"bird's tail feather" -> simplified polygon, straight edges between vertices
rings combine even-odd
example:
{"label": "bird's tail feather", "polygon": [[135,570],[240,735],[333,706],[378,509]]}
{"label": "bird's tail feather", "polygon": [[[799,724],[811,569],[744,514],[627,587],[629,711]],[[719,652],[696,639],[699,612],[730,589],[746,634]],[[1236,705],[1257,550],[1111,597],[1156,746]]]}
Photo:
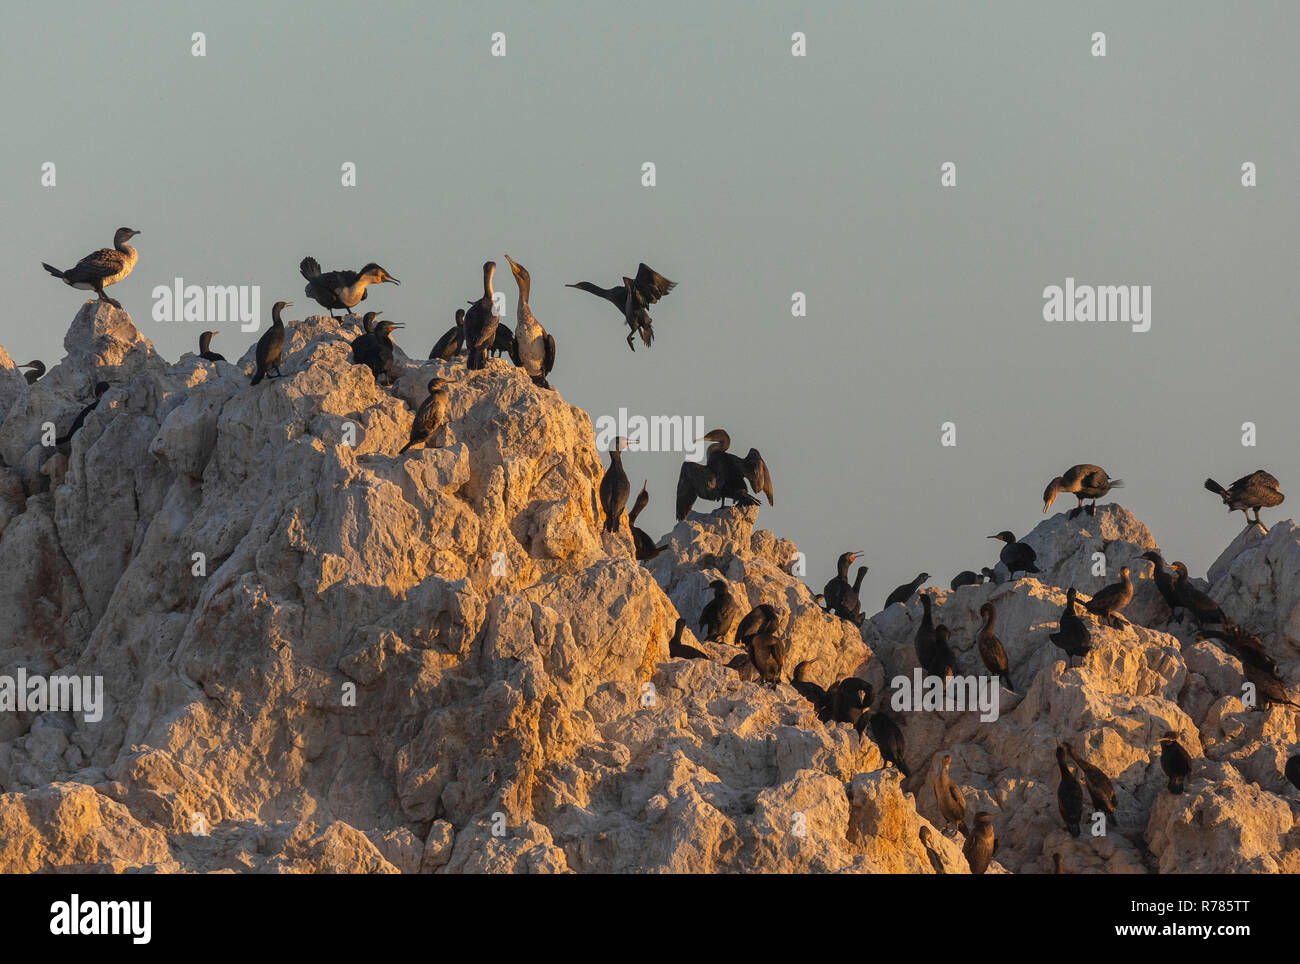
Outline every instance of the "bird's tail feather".
{"label": "bird's tail feather", "polygon": [[1222,497],[1226,500],[1228,497],[1228,493],[1221,485],[1211,478],[1207,478],[1204,483],[1205,489]]}
{"label": "bird's tail feather", "polygon": [[42,262],[42,267],[53,276],[62,280],[65,280],[65,274],[63,270],[54,267],[47,263]]}
{"label": "bird's tail feather", "polygon": [[320,276],[321,270],[318,262],[312,257],[308,256],[303,259],[300,264],[300,272],[305,279],[312,280]]}
{"label": "bird's tail feather", "polygon": [[263,378],[266,372],[259,367],[250,381],[250,385],[257,385]]}

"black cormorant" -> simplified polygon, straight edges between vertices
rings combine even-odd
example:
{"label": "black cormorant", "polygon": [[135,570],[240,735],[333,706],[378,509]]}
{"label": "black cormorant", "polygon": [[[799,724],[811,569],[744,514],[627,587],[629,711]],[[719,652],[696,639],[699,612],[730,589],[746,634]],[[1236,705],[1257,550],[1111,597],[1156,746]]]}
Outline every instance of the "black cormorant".
{"label": "black cormorant", "polygon": [[1091,515],[1096,515],[1096,501],[1110,492],[1112,488],[1123,487],[1122,480],[1110,478],[1101,467],[1091,464],[1080,464],[1072,467],[1063,474],[1051,480],[1044,493],[1044,502],[1043,513],[1046,513],[1058,494],[1065,493],[1074,494],[1078,501],[1077,506],[1068,513],[1068,518],[1073,519],[1084,510],[1084,499],[1092,499],[1092,505],[1085,510]]}
{"label": "black cormorant", "polygon": [[626,447],[627,441],[620,437],[614,440],[614,446],[609,453],[611,461],[599,484],[599,501],[604,514],[604,532],[618,532],[621,525],[623,512],[630,494],[630,484],[621,462],[622,449]]}
{"label": "black cormorant", "polygon": [[552,335],[545,330],[532,313],[528,301],[530,290],[530,277],[528,271],[509,256],[505,255],[517,283],[519,294],[517,306],[517,323],[509,350],[511,359],[517,367],[523,368],[534,384],[543,388],[550,388],[547,378],[553,367],[555,359],[555,341]]}
{"label": "black cormorant", "polygon": [[975,586],[982,585],[986,579],[992,580],[995,574],[987,567],[983,567],[979,573],[969,570],[965,570],[961,572],[950,581],[950,588],[954,590],[966,586]]}
{"label": "black cormorant", "polygon": [[1058,745],[1056,755],[1060,776],[1057,793],[1058,808],[1067,830],[1072,837],[1079,837],[1083,806],[1083,789],[1071,770],[1067,760],[1067,752],[1064,746]]}
{"label": "black cormorant", "polygon": [[1197,639],[1214,639],[1228,644],[1233,653],[1243,664],[1250,663],[1266,672],[1274,675],[1278,675],[1278,664],[1268,653],[1261,639],[1229,621],[1224,621],[1222,629],[1206,629],[1198,632]]}
{"label": "black cormorant", "polygon": [[27,363],[16,367],[21,368],[32,369],[24,373],[25,382],[29,385],[33,384],[41,378],[46,372],[46,365],[41,361],[35,359]]}
{"label": "black cormorant", "polygon": [[345,269],[323,273],[318,262],[309,255],[300,262],[300,273],[308,282],[304,289],[307,296],[330,311],[331,317],[336,309],[348,311],[367,297],[366,289],[369,285],[388,282],[400,284],[398,280],[390,275],[384,268],[373,262],[366,264],[359,272]]}
{"label": "black cormorant", "polygon": [[101,301],[107,302],[116,308],[121,309],[121,303],[106,295],[103,289],[124,280],[136,265],[138,258],[137,249],[125,243],[141,232],[122,226],[114,233],[114,247],[101,249],[84,257],[73,267],[66,270],[57,269],[46,263],[41,263],[45,270],[71,287],[95,291]]}
{"label": "black cormorant", "polygon": [[635,350],[633,339],[639,333],[645,345],[649,347],[653,340],[652,320],[646,310],[647,306],[655,303],[674,288],[676,285],[641,262],[635,279],[623,278],[622,286],[606,289],[589,282],[582,282],[565,285],[583,290],[608,300],[621,310],[630,330],[627,340],[630,349]]}
{"label": "black cormorant", "polygon": [[[1207,490],[1219,495],[1230,511],[1241,510],[1246,517],[1248,524],[1253,523],[1268,531],[1260,519],[1259,512],[1261,508],[1271,508],[1281,504],[1284,500],[1284,496],[1279,489],[1280,483],[1274,476],[1263,470],[1258,470],[1239,479],[1226,489],[1209,477],[1204,481],[1204,486]],[[1255,514],[1253,521],[1248,514],[1248,510],[1253,510]]]}
{"label": "black cormorant", "polygon": [[991,603],[984,603],[980,608],[979,612],[984,621],[976,637],[977,646],[982,660],[989,672],[1001,678],[1009,691],[1016,692],[1010,676],[1008,659],[1004,646],[994,632],[997,615],[996,607]]}
{"label": "black cormorant", "polygon": [[678,521],[685,520],[697,498],[725,503],[727,498],[739,505],[759,505],[758,500],[749,494],[746,488],[747,481],[754,493],[764,493],[770,505],[774,505],[773,488],[768,467],[757,450],[752,447],[743,459],[728,452],[730,437],[723,429],[714,429],[701,438],[710,442],[705,465],[687,461],[683,462],[679,475],[676,498],[676,517]]}
{"label": "black cormorant", "polygon": [[451,361],[461,352],[464,342],[464,321],[465,313],[464,309],[456,309],[454,326],[442,335],[432,348],[428,356],[430,360],[439,359],[445,361]]}
{"label": "black cormorant", "polygon": [[1285,765],[1284,774],[1288,780],[1298,790],[1300,790],[1300,753],[1288,759]]}
{"label": "black cormorant", "polygon": [[1116,814],[1116,797],[1113,784],[1104,771],[1080,758],[1070,743],[1064,743],[1064,747],[1083,775],[1086,787],[1094,807],[1098,810],[1106,813],[1111,821],[1117,823]]}
{"label": "black cormorant", "polygon": [[66,434],[56,438],[55,445],[63,445],[69,442],[74,434],[82,427],[88,415],[96,409],[103,395],[110,387],[110,383],[101,381],[96,384],[94,390],[94,400],[81,409]]}
{"label": "black cormorant", "polygon": [[670,657],[674,658],[697,659],[709,659],[708,655],[700,650],[681,641],[686,625],[686,620],[679,617],[676,621],[673,635],[669,642]]}
{"label": "black cormorant", "polygon": [[966,858],[972,874],[979,875],[985,873],[997,849],[997,843],[990,813],[981,811],[976,817],[974,825],[963,847],[963,853]]}
{"label": "black cormorant", "polygon": [[1067,665],[1071,665],[1074,657],[1084,658],[1091,649],[1090,633],[1086,624],[1075,611],[1077,596],[1076,590],[1071,586],[1067,592],[1067,599],[1059,621],[1059,627],[1057,632],[1049,634],[1049,640],[1063,650],[1067,656]]}
{"label": "black cormorant", "polygon": [[1181,562],[1175,561],[1171,567],[1175,572],[1173,588],[1180,605],[1191,613],[1199,625],[1212,624],[1225,625],[1228,621],[1221,608],[1215,600],[1190,582],[1187,567]]}
{"label": "black cormorant", "polygon": [[1132,601],[1134,591],[1128,566],[1123,566],[1119,572],[1119,581],[1105,586],[1096,593],[1084,606],[1088,612],[1099,618],[1106,618],[1111,625],[1117,625],[1115,616]]}
{"label": "black cormorant", "polygon": [[[397,323],[387,320],[382,320],[370,330],[357,337],[351,342],[353,363],[364,365],[370,369],[378,385],[391,385],[401,376],[401,367],[396,364],[394,356],[395,346],[391,338],[391,331],[405,327],[402,323]],[[380,312],[367,312],[363,325],[371,321]]]}
{"label": "black cormorant", "polygon": [[427,383],[428,395],[423,401],[415,414],[408,441],[399,451],[399,456],[415,445],[422,444],[428,447],[437,428],[445,422],[449,407],[449,393],[446,386],[450,383],[436,376]]}
{"label": "black cormorant", "polygon": [[1191,772],[1192,762],[1188,751],[1178,742],[1177,734],[1168,730],[1161,738],[1161,766],[1168,779],[1168,789],[1171,794],[1183,794],[1185,781]]}
{"label": "black cormorant", "polygon": [[905,741],[903,733],[896,722],[882,710],[861,715],[857,728],[860,735],[864,727],[864,720],[869,725],[875,742],[886,764],[892,763],[906,779],[911,777],[910,771],[905,762]]}
{"label": "black cormorant", "polygon": [[773,687],[780,681],[785,655],[784,645],[776,635],[778,622],[775,610],[770,604],[761,604],[745,616],[737,630],[737,637],[744,646],[753,665],[762,681]]}
{"label": "black cormorant", "polygon": [[496,268],[495,262],[489,261],[483,264],[483,296],[477,300],[470,302],[470,306],[464,317],[465,339],[468,353],[467,366],[468,370],[480,370],[485,367],[488,353],[494,342],[498,324],[498,317],[495,313],[493,285],[493,279]]}
{"label": "black cormorant", "polygon": [[1015,536],[1009,531],[1005,530],[988,537],[1005,543],[1000,552],[999,558],[1008,571],[1008,577],[1014,581],[1016,572],[1028,574],[1041,572],[1036,565],[1036,551],[1026,543],[1016,541]]}
{"label": "black cormorant", "polygon": [[294,303],[281,301],[274,304],[272,310],[273,324],[258,340],[255,353],[256,369],[251,379],[250,385],[256,385],[274,369],[276,378],[281,377],[280,368],[285,340],[285,327],[281,317],[282,310]]}
{"label": "black cormorant", "polygon": [[642,488],[637,496],[632,509],[628,512],[628,520],[633,540],[635,558],[639,561],[647,561],[655,558],[668,547],[668,543],[657,547],[652,538],[635,524],[638,516],[648,506],[649,498],[647,487],[648,480],[644,480]]}
{"label": "black cormorant", "polygon": [[868,711],[874,696],[874,690],[870,683],[854,675],[840,681],[833,689],[833,719],[837,722],[850,724],[856,728],[862,714]]}
{"label": "black cormorant", "polygon": [[212,339],[217,333],[216,331],[203,331],[199,337],[199,357],[206,360],[214,362],[227,360],[221,354],[211,351],[210,347]]}
{"label": "black cormorant", "polygon": [[827,609],[843,619],[847,619],[860,625],[863,621],[859,592],[862,581],[867,571],[867,566],[859,567],[855,583],[850,583],[848,579],[850,566],[862,555],[861,551],[841,553],[837,561],[837,575],[826,584],[823,594]]}
{"label": "black cormorant", "polygon": [[906,604],[916,590],[929,578],[929,574],[922,572],[912,582],[899,586],[890,593],[885,602],[884,609],[895,603]]}
{"label": "black cormorant", "polygon": [[1151,550],[1142,554],[1141,558],[1151,561],[1153,565],[1153,580],[1160,594],[1170,609],[1170,620],[1174,617],[1178,609],[1182,607],[1172,576],[1166,571],[1166,565],[1160,552],[1156,550]]}
{"label": "black cormorant", "polygon": [[742,616],[741,608],[732,598],[727,581],[717,578],[710,583],[710,587],[714,592],[714,596],[704,607],[700,615],[699,624],[706,634],[706,640],[729,644],[733,642],[731,636]]}

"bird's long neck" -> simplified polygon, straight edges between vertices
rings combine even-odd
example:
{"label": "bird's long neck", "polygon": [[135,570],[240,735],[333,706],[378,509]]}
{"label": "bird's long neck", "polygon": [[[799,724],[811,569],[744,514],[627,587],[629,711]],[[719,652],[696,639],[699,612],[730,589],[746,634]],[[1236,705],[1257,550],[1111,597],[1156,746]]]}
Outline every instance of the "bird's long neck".
{"label": "bird's long neck", "polygon": [[859,590],[862,583],[867,572],[867,567],[862,565],[859,569],[853,585],[855,592]]}
{"label": "bird's long neck", "polygon": [[204,353],[208,352],[212,336],[212,333],[208,332],[203,332],[199,338],[200,353]]}
{"label": "bird's long neck", "polygon": [[520,298],[520,307],[522,308],[527,305],[530,291],[530,277],[521,274],[516,276],[516,280],[518,285]]}
{"label": "bird's long neck", "polygon": [[607,289],[590,282],[583,281],[568,286],[570,286],[607,299],[620,302],[625,294],[625,289],[621,287]]}
{"label": "bird's long neck", "polygon": [[990,610],[984,615],[984,624],[981,631],[983,633],[988,633],[992,631],[996,621],[996,611]]}
{"label": "bird's long neck", "polygon": [[273,325],[276,327],[283,327],[283,322],[281,316],[282,308],[278,306],[273,308]]}
{"label": "bird's long neck", "polygon": [[484,298],[489,304],[494,300],[493,281],[494,267],[485,267],[484,272],[483,280]]}
{"label": "bird's long neck", "polygon": [[847,582],[849,569],[852,560],[848,558],[844,558],[839,561],[837,568],[838,570],[838,575],[840,579]]}

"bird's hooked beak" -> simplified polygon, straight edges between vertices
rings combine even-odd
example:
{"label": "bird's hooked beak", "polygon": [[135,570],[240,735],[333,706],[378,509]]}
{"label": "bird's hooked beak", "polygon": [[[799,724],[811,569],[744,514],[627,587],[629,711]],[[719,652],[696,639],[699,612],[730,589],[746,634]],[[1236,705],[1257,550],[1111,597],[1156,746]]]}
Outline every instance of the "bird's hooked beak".
{"label": "bird's hooked beak", "polygon": [[1046,500],[1041,513],[1046,514],[1048,510],[1055,500],[1056,494],[1054,493],[1051,497]]}
{"label": "bird's hooked beak", "polygon": [[999,535],[991,535],[986,537],[986,538],[993,539],[999,539]]}
{"label": "bird's hooked beak", "polygon": [[508,254],[504,255],[510,266],[514,274],[518,274],[520,269],[518,265]]}

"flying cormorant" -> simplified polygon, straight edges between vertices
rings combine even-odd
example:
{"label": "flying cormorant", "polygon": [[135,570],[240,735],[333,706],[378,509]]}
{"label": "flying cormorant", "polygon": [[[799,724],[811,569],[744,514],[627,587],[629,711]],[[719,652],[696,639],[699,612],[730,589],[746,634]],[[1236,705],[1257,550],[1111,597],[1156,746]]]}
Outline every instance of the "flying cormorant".
{"label": "flying cormorant", "polygon": [[1059,621],[1059,627],[1057,632],[1049,634],[1049,639],[1067,654],[1067,665],[1072,665],[1073,657],[1084,658],[1091,649],[1090,633],[1086,624],[1075,611],[1077,593],[1073,586],[1067,590],[1067,599]]}
{"label": "flying cormorant", "polygon": [[33,384],[41,378],[46,372],[46,365],[41,361],[35,359],[27,363],[17,366],[19,368],[27,368],[31,370],[24,373],[25,382],[29,385]]}
{"label": "flying cormorant", "polygon": [[81,409],[66,434],[56,438],[55,445],[63,445],[69,442],[73,436],[83,425],[88,415],[96,409],[103,395],[111,387],[108,382],[101,381],[96,384],[94,390],[95,399]]}
{"label": "flying cormorant", "polygon": [[681,641],[686,625],[686,620],[679,617],[676,621],[673,635],[669,642],[670,657],[674,658],[697,659],[709,659],[708,655],[700,650]]}
{"label": "flying cormorant", "polygon": [[685,520],[697,498],[725,503],[727,498],[739,505],[759,505],[758,500],[749,494],[746,487],[747,481],[754,493],[764,493],[770,505],[774,505],[773,488],[768,467],[757,450],[752,447],[743,459],[728,452],[730,437],[723,429],[714,429],[701,438],[710,442],[705,465],[684,460],[680,471],[676,496],[676,517],[678,521]]}
{"label": "flying cormorant", "polygon": [[646,310],[647,306],[655,303],[674,288],[676,285],[641,262],[635,279],[623,278],[622,286],[606,289],[589,282],[582,282],[565,285],[583,290],[608,300],[621,310],[630,329],[627,341],[630,349],[635,350],[633,339],[638,333],[647,347],[651,346],[654,335],[651,319]]}
{"label": "flying cormorant", "polygon": [[227,360],[221,354],[211,351],[210,347],[212,339],[217,333],[216,331],[203,331],[199,337],[199,357],[206,360],[214,362]]}
{"label": "flying cormorant", "polygon": [[655,558],[668,547],[668,543],[657,547],[652,538],[635,524],[638,516],[648,506],[649,498],[647,487],[648,480],[644,480],[642,488],[637,496],[632,509],[628,512],[628,520],[633,540],[635,557],[637,561],[647,561]]}
{"label": "flying cormorant", "polygon": [[994,576],[993,571],[987,567],[983,567],[979,573],[969,570],[965,570],[961,572],[950,581],[950,588],[954,590],[966,586],[975,586],[982,585],[986,579],[992,580]]}
{"label": "flying cormorant", "polygon": [[530,277],[528,271],[506,254],[506,259],[509,263],[519,289],[519,297],[517,305],[517,322],[510,348],[510,356],[515,365],[522,368],[536,386],[550,389],[547,378],[553,367],[555,359],[555,339],[542,326],[531,312],[528,300],[530,289]]}
{"label": "flying cormorant", "polygon": [[944,755],[936,771],[933,783],[933,790],[940,814],[949,823],[953,824],[962,836],[969,836],[969,831],[966,822],[966,804],[963,792],[951,779],[949,772],[952,756]]}
{"label": "flying cormorant", "polygon": [[1014,581],[1016,572],[1027,574],[1041,572],[1036,565],[1036,553],[1034,549],[1025,543],[1016,541],[1015,536],[1009,531],[1004,530],[987,538],[999,540],[1005,543],[1000,552],[999,558],[1008,571],[1008,577]]}
{"label": "flying cormorant", "polygon": [[428,356],[430,360],[439,359],[445,361],[451,361],[461,352],[464,342],[464,321],[465,313],[464,309],[456,309],[454,326],[442,335],[432,348]]}
{"label": "flying cormorant", "polygon": [[599,484],[599,501],[604,514],[604,532],[618,532],[621,525],[622,517],[630,492],[630,483],[621,462],[622,451],[627,445],[626,440],[621,437],[614,439],[614,446],[609,453],[611,461]]}
{"label": "flying cormorant", "polygon": [[1115,791],[1111,780],[1103,771],[1080,758],[1070,743],[1064,743],[1064,747],[1083,775],[1086,787],[1094,807],[1098,810],[1106,813],[1111,821],[1117,823],[1116,812],[1117,805]]}
{"label": "flying cormorant", "polygon": [[704,607],[700,615],[699,624],[706,634],[706,640],[728,644],[733,643],[732,634],[743,615],[741,609],[732,597],[726,580],[716,579],[710,583],[710,587],[714,592],[714,596]]}
{"label": "flying cormorant", "polygon": [[427,383],[428,396],[423,400],[415,414],[408,441],[399,451],[399,456],[415,445],[422,444],[428,447],[437,428],[445,422],[449,407],[449,393],[447,389],[448,381],[435,376]]}
{"label": "flying cormorant", "polygon": [[280,368],[285,340],[285,328],[281,316],[283,309],[294,303],[281,301],[274,304],[272,310],[273,324],[258,340],[255,353],[256,369],[250,381],[250,385],[256,385],[274,369],[276,378],[281,377]]}
{"label": "flying cormorant", "polygon": [[1141,558],[1151,561],[1153,565],[1153,580],[1160,594],[1170,609],[1170,619],[1173,619],[1177,611],[1183,605],[1176,589],[1173,577],[1166,570],[1166,565],[1160,552],[1156,550],[1151,550],[1142,554]]}
{"label": "flying cormorant", "polygon": [[[1281,504],[1284,500],[1284,496],[1279,489],[1280,484],[1276,478],[1264,470],[1258,470],[1239,479],[1226,489],[1211,478],[1205,479],[1204,486],[1207,490],[1219,495],[1230,511],[1242,511],[1249,525],[1253,523],[1268,531],[1260,519],[1259,512],[1261,508],[1271,508]],[[1256,516],[1251,521],[1247,510],[1253,510]]]}
{"label": "flying cormorant", "polygon": [[390,275],[384,268],[373,262],[367,264],[358,272],[345,269],[322,273],[319,263],[309,255],[300,262],[300,273],[308,283],[304,289],[307,296],[328,310],[333,318],[336,309],[348,311],[367,297],[366,289],[369,285],[388,282],[400,284],[398,280]]}
{"label": "flying cormorant", "polygon": [[861,611],[859,592],[862,581],[867,571],[867,566],[859,567],[855,582],[851,584],[848,580],[850,565],[863,555],[861,551],[843,552],[837,560],[837,575],[826,584],[823,594],[827,609],[836,615],[860,625],[863,621],[864,615]]}
{"label": "flying cormorant", "polygon": [[1161,738],[1161,766],[1168,779],[1168,789],[1171,794],[1183,794],[1185,781],[1191,772],[1192,762],[1188,751],[1178,742],[1177,734],[1167,730]]}
{"label": "flying cormorant", "polygon": [[980,608],[979,612],[984,621],[976,637],[977,646],[982,660],[989,672],[1000,677],[1004,682],[1008,690],[1015,692],[1015,688],[1010,677],[1008,659],[1004,646],[994,632],[997,615],[996,607],[991,603],[986,602]]}
{"label": "flying cormorant", "polygon": [[929,578],[929,574],[922,572],[912,582],[899,586],[890,593],[885,602],[884,609],[895,603],[906,604],[916,590]]}
{"label": "flying cormorant", "polygon": [[[391,331],[406,327],[401,323],[396,323],[385,319],[352,341],[352,360],[354,364],[364,365],[370,369],[378,385],[391,385],[401,376],[401,367],[396,364],[394,356],[395,346],[391,338]],[[380,312],[367,312],[363,322],[363,327],[367,327]]]}
{"label": "flying cormorant", "polygon": [[1175,573],[1173,587],[1180,606],[1188,610],[1201,626],[1208,623],[1223,625],[1228,621],[1218,603],[1211,597],[1190,582],[1187,567],[1181,562],[1176,561],[1171,566]]}
{"label": "flying cormorant", "polygon": [[1101,589],[1084,605],[1088,612],[1099,618],[1106,618],[1111,625],[1118,625],[1115,617],[1133,599],[1134,591],[1128,566],[1123,566],[1119,572],[1119,581],[1105,586]]}
{"label": "flying cormorant", "polygon": [[1096,501],[1110,492],[1112,488],[1123,487],[1122,480],[1110,478],[1101,467],[1091,464],[1080,464],[1072,467],[1063,474],[1051,480],[1044,493],[1044,502],[1043,513],[1047,512],[1057,496],[1062,493],[1074,494],[1078,501],[1077,506],[1068,513],[1068,518],[1073,519],[1084,510],[1084,499],[1091,499],[1093,504],[1085,509],[1091,516],[1096,514]]}
{"label": "flying cormorant", "polygon": [[488,261],[483,264],[483,295],[479,300],[470,302],[470,306],[464,317],[465,339],[468,352],[467,366],[468,370],[480,370],[485,367],[488,353],[494,342],[499,322],[495,312],[493,285],[493,279],[496,268],[495,262]]}
{"label": "flying cormorant", "polygon": [[141,232],[122,226],[114,233],[114,247],[101,249],[84,257],[72,268],[65,270],[57,269],[46,263],[41,263],[45,270],[71,287],[95,291],[100,299],[120,309],[121,303],[106,295],[103,289],[124,280],[136,265],[138,258],[137,249],[125,243]]}
{"label": "flying cormorant", "polygon": [[963,847],[963,853],[966,858],[972,874],[979,875],[985,873],[998,847],[989,812],[980,812],[976,817],[974,825]]}
{"label": "flying cormorant", "polygon": [[1057,745],[1056,756],[1060,777],[1057,793],[1058,808],[1067,830],[1072,837],[1079,837],[1083,806],[1083,789],[1069,766],[1065,746]]}

